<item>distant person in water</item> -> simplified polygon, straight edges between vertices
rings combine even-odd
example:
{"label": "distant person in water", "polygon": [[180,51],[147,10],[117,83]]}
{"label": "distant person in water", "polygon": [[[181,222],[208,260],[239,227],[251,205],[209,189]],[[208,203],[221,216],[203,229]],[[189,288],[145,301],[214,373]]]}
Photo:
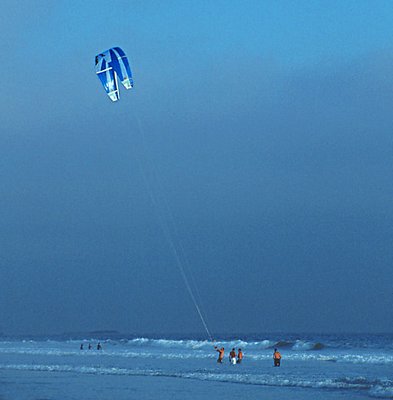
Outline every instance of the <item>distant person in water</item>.
{"label": "distant person in water", "polygon": [[217,346],[214,347],[217,352],[219,352],[219,357],[218,355],[217,363],[221,363],[223,362],[224,354],[224,347],[223,347],[220,349],[219,350]]}
{"label": "distant person in water", "polygon": [[238,364],[242,362],[243,356],[242,350],[240,348],[238,349],[237,362]]}
{"label": "distant person in water", "polygon": [[280,365],[281,359],[281,355],[279,351],[278,351],[276,347],[274,350],[273,358],[274,362],[274,366],[277,367],[281,366]]}
{"label": "distant person in water", "polygon": [[83,350],[84,348],[83,342],[80,346],[80,350]]}
{"label": "distant person in water", "polygon": [[92,348],[92,346],[89,342],[88,349],[91,350]]}
{"label": "distant person in water", "polygon": [[101,347],[100,341],[97,345],[97,350],[102,350],[102,345]]}
{"label": "distant person in water", "polygon": [[229,356],[229,360],[231,364],[236,364],[236,353],[235,348],[233,348],[230,353]]}

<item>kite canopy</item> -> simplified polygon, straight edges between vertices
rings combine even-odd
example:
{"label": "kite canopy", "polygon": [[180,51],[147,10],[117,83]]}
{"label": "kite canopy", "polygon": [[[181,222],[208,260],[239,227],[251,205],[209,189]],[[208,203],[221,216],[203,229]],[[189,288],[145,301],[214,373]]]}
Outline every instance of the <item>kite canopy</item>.
{"label": "kite canopy", "polygon": [[133,86],[132,74],[128,60],[123,50],[118,47],[114,47],[99,54],[95,58],[95,63],[96,73],[109,97],[113,101],[119,100],[120,96],[119,91],[118,78],[126,89],[131,89]]}

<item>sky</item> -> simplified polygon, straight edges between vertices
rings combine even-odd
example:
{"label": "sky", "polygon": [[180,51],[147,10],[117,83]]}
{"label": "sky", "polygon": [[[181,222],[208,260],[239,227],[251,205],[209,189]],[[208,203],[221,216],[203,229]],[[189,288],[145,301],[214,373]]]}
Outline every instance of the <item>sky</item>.
{"label": "sky", "polygon": [[[393,9],[391,1],[160,1],[4,1],[0,11],[2,89],[0,103],[0,332],[11,334],[50,334],[85,331],[114,330],[129,334],[206,333],[182,276],[182,270],[211,333],[316,332],[393,332],[393,246],[392,131],[393,87]],[[136,85],[131,91],[121,90],[121,100],[112,104],[94,73],[94,55],[118,45],[128,54]]]}

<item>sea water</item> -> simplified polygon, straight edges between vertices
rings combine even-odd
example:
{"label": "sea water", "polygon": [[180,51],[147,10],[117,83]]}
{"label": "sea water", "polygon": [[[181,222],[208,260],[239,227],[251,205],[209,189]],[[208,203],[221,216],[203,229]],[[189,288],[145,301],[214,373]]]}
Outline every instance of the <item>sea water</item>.
{"label": "sea water", "polygon": [[[225,348],[224,362],[220,365],[216,361],[218,355],[212,343],[197,336],[185,338],[177,337],[125,337],[121,335],[83,336],[76,338],[61,337],[43,338],[8,338],[0,341],[0,400],[37,399],[89,399],[163,398],[174,399],[219,398],[223,392],[230,398],[242,397],[271,399],[276,396],[277,391],[287,398],[306,399],[325,399],[393,398],[393,335],[316,335],[260,334],[218,338],[215,344]],[[243,350],[244,358],[241,364],[231,365],[228,354],[232,348]],[[273,367],[272,353],[277,346],[282,355],[281,367]],[[102,346],[102,350],[97,350],[98,341]],[[92,349],[87,349],[90,342]]]}

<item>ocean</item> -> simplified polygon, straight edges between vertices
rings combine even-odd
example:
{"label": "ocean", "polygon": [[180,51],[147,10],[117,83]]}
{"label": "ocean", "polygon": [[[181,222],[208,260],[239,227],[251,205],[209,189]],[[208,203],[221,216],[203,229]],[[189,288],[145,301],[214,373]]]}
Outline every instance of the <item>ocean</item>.
{"label": "ocean", "polygon": [[[272,399],[278,396],[290,399],[345,399],[393,398],[393,335],[328,335],[272,334],[223,336],[215,344],[225,348],[224,364],[216,363],[217,355],[212,343],[196,335],[187,337],[176,336],[164,337],[128,337],[118,334],[104,335],[95,334],[28,338],[2,338],[0,342],[0,400],[34,399],[39,400],[102,399],[214,399],[223,398]],[[240,365],[230,365],[228,358],[229,351],[233,348],[243,350],[244,360]],[[276,346],[282,354],[282,362],[279,368],[273,367],[272,353]],[[96,350],[99,342],[103,345],[101,350]],[[90,342],[92,349],[87,349]]]}

